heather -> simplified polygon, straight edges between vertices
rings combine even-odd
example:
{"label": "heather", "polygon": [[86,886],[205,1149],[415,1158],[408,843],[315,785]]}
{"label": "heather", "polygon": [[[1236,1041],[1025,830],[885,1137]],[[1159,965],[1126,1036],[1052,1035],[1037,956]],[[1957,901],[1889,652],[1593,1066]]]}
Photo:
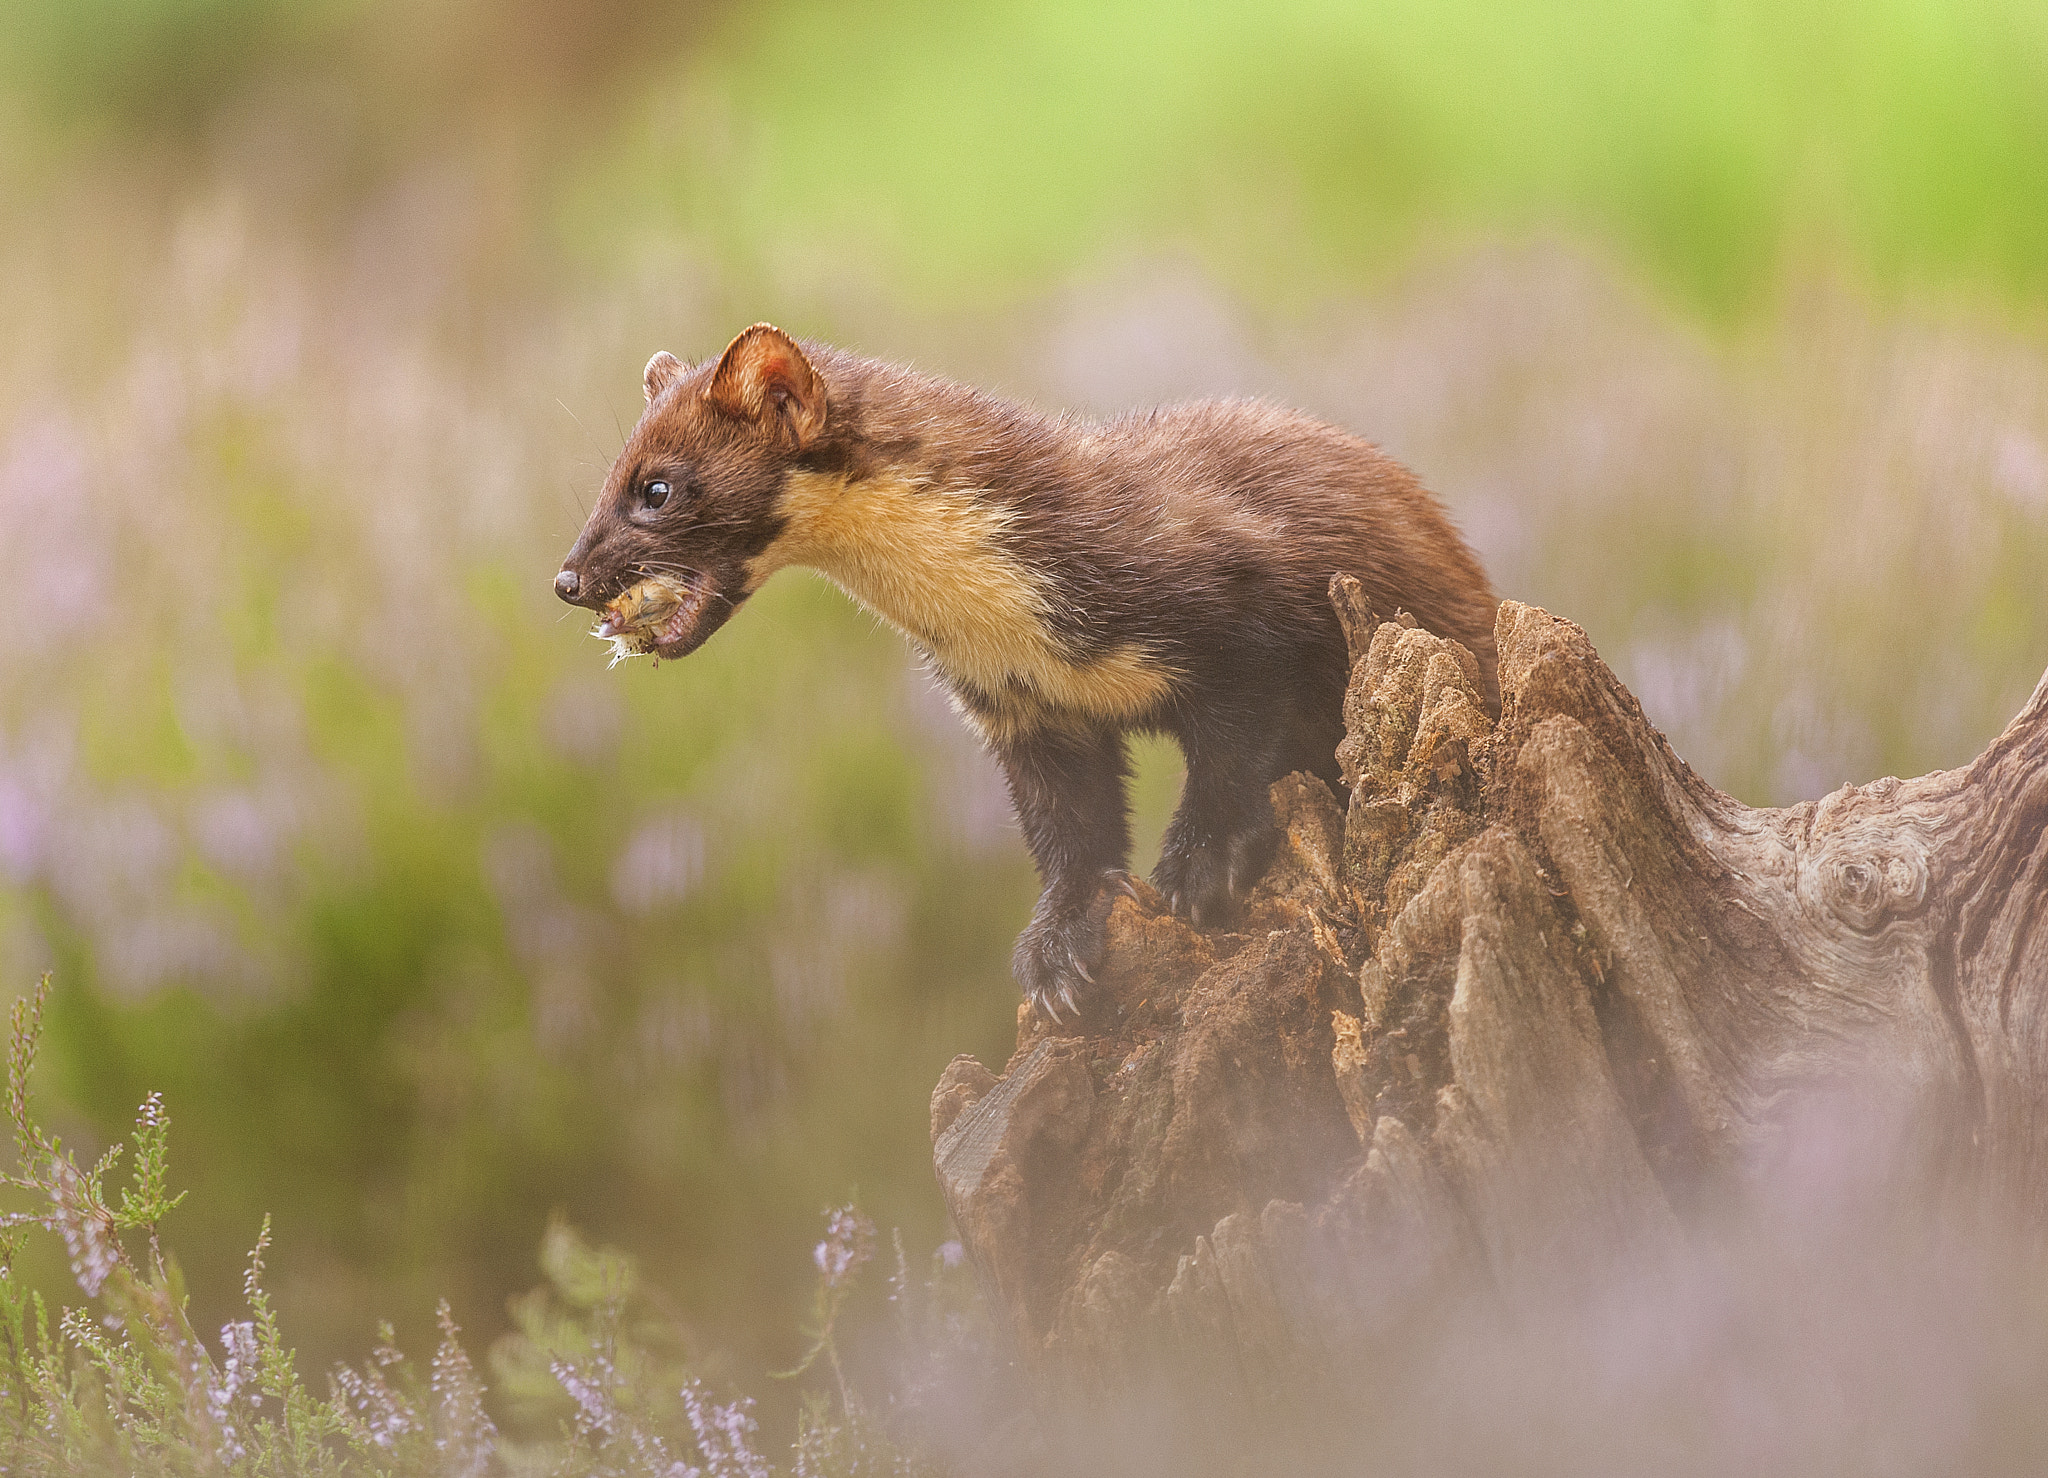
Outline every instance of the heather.
{"label": "heather", "polygon": [[[487,1385],[445,1300],[435,1311],[439,1338],[429,1361],[408,1359],[387,1323],[366,1359],[331,1367],[323,1396],[305,1382],[263,1281],[272,1228],[267,1217],[246,1260],[240,1313],[211,1340],[191,1323],[185,1285],[160,1223],[186,1196],[168,1189],[170,1115],[157,1093],[139,1107],[124,1177],[120,1142],[87,1167],[35,1118],[29,1094],[50,986],[48,977],[12,1008],[5,1104],[21,1168],[6,1183],[40,1205],[0,1219],[0,1449],[10,1473],[295,1475],[351,1472],[465,1478],[492,1472],[659,1478],[768,1478],[783,1470],[800,1475],[915,1475],[931,1468],[895,1443],[848,1383],[836,1340],[840,1308],[875,1251],[875,1227],[851,1204],[831,1212],[814,1254],[818,1289],[809,1351],[789,1379],[824,1361],[835,1381],[805,1402],[785,1464],[773,1462],[749,1397],[720,1400],[621,1254],[588,1246],[567,1224],[551,1224],[540,1252],[547,1282],[514,1304],[514,1331],[496,1342],[490,1360],[509,1432],[487,1410]],[[899,1236],[888,1295],[909,1362],[980,1356],[958,1312],[945,1312],[944,1259],[921,1285],[912,1283]],[[61,1242],[81,1304],[54,1303],[22,1278],[15,1264],[32,1229]]]}

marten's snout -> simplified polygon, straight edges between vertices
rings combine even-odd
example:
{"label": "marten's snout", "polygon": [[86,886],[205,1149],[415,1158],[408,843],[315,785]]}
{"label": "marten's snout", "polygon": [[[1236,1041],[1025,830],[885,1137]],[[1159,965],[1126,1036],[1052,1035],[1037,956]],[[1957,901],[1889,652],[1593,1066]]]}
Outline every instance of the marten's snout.
{"label": "marten's snout", "polygon": [[564,567],[558,574],[554,582],[554,590],[560,599],[572,604],[578,603],[581,592],[581,582],[579,574],[573,569]]}

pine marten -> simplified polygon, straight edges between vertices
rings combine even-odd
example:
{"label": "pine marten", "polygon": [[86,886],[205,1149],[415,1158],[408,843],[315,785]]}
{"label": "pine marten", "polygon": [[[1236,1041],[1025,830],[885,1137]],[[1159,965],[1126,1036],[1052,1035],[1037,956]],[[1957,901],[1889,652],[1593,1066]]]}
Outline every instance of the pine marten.
{"label": "pine marten", "polygon": [[792,337],[765,323],[740,333],[717,359],[691,366],[658,352],[644,369],[645,405],[554,585],[562,599],[606,613],[598,631],[629,648],[675,659],[698,649],[775,571],[796,564],[821,572],[908,636],[1000,764],[1044,889],[1012,961],[1026,996],[1051,1017],[1075,1013],[1092,985],[1115,889],[1128,889],[1127,733],[1169,733],[1184,752],[1187,779],[1153,879],[1174,909],[1202,929],[1221,923],[1268,863],[1277,837],[1267,797],[1271,781],[1299,769],[1335,782],[1348,648],[1327,594],[1333,573],[1357,576],[1373,611],[1407,610],[1422,627],[1460,641],[1478,658],[1489,703],[1496,706],[1493,592],[1479,563],[1419,481],[1369,443],[1296,412],[1245,400],[1176,405],[1099,422],[1044,414],[973,389]]}

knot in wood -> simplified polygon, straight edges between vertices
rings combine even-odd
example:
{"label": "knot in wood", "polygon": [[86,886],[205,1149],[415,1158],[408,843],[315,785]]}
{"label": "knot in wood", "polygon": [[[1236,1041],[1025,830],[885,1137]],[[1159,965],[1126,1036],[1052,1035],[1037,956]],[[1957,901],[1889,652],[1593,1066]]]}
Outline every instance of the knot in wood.
{"label": "knot in wood", "polygon": [[1855,931],[1873,933],[1889,919],[1915,913],[1926,899],[1927,865],[1917,849],[1855,853],[1823,858],[1820,865],[1823,898],[1832,912]]}

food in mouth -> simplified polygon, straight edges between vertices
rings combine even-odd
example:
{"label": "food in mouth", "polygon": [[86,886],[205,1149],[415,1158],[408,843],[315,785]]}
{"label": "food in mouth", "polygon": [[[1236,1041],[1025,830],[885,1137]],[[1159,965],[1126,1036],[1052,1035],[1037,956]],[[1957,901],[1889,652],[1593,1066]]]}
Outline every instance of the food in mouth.
{"label": "food in mouth", "polygon": [[629,657],[658,654],[661,648],[675,645],[690,635],[712,593],[708,582],[657,574],[636,583],[606,604],[591,635],[612,642],[612,666]]}

